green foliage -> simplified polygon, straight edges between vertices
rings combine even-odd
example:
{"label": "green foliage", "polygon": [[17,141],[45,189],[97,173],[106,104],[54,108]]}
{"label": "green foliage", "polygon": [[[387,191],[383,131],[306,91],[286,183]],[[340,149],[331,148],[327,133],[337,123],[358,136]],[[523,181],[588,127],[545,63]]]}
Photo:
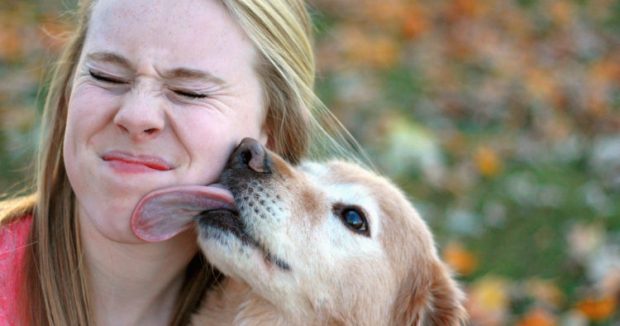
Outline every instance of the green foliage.
{"label": "green foliage", "polygon": [[[614,325],[620,318],[615,297],[620,293],[620,252],[620,26],[620,2],[607,0],[556,1],[550,0],[447,1],[367,0],[313,0],[311,9],[317,32],[318,93],[373,157],[379,169],[395,179],[410,196],[436,234],[443,257],[459,273],[469,295],[473,325],[555,325]],[[40,115],[46,87],[45,72],[63,44],[59,36],[67,28],[59,18],[64,7],[32,0],[0,8],[0,192],[12,192],[12,185],[26,183],[36,140],[36,116]]]}

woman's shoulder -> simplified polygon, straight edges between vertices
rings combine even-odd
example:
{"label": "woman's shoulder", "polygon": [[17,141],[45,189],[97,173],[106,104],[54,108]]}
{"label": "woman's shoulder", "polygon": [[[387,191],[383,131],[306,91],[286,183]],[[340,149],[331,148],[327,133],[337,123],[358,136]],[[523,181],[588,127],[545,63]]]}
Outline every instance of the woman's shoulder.
{"label": "woman's shoulder", "polygon": [[33,194],[6,199],[0,200],[0,228],[3,228],[5,225],[12,224],[12,222],[19,220],[27,216],[31,216],[34,210],[37,200],[37,196],[34,192]]}
{"label": "woman's shoulder", "polygon": [[17,248],[25,246],[32,223],[32,215],[25,215],[17,218],[13,218],[0,226],[0,261]]}
{"label": "woman's shoulder", "polygon": [[0,225],[0,324],[7,323],[12,325],[17,315],[17,299],[19,292],[19,287],[22,283],[23,265],[25,250],[28,245],[28,240],[33,218],[30,214],[25,216],[14,218]]}
{"label": "woman's shoulder", "polygon": [[14,219],[0,227],[0,280],[0,288],[3,288],[2,284],[5,280],[5,276],[11,274],[16,267],[21,266],[21,262],[23,258],[25,248],[27,244],[32,223],[32,215],[27,215],[22,217]]}
{"label": "woman's shoulder", "polygon": [[26,248],[33,219],[31,215],[27,215],[20,218],[16,218],[0,227],[0,289],[3,288],[8,277],[18,271],[17,268],[20,268]]}

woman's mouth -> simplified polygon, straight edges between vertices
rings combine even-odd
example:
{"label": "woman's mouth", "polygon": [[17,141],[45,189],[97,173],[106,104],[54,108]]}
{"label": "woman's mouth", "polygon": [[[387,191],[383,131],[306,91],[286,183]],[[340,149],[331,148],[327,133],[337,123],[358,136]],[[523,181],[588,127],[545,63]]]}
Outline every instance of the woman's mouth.
{"label": "woman's mouth", "polygon": [[120,151],[110,151],[102,154],[102,160],[108,162],[111,166],[111,167],[120,172],[133,173],[160,171],[167,171],[173,169],[173,166],[165,160],[157,156],[145,155],[136,155]]}

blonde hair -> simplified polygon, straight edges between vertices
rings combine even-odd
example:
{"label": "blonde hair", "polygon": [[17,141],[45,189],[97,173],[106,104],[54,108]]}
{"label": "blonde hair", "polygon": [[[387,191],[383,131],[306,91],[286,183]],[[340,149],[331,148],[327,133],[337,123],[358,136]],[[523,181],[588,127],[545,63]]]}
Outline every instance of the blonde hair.
{"label": "blonde hair", "polygon": [[328,155],[354,160],[363,165],[373,167],[371,163],[356,141],[339,121],[323,104],[314,92],[314,86],[316,71],[312,37],[313,29],[311,20],[303,1],[273,0],[268,1],[252,0],[221,0],[253,42],[259,54],[257,72],[262,79],[265,99],[268,110],[266,125],[271,134],[269,147],[293,163],[297,163],[302,157],[309,155],[318,158]]}
{"label": "blonde hair", "polygon": [[[85,41],[93,1],[81,0],[77,13],[77,27],[54,70],[42,120],[42,139],[37,161],[35,195],[21,199],[0,210],[2,224],[19,214],[30,213],[34,216],[29,248],[25,260],[25,284],[23,295],[23,320],[32,325],[89,325],[93,323],[88,291],[88,272],[81,260],[83,256],[75,210],[76,200],[65,172],[62,151],[71,81]],[[346,156],[354,155],[356,144],[342,126],[320,102],[314,92],[315,64],[313,51],[311,19],[302,0],[221,0],[230,13],[238,22],[253,42],[259,55],[256,70],[262,82],[267,110],[266,125],[270,138],[269,147],[294,164],[310,152],[323,151],[327,148]],[[177,302],[173,325],[187,324],[191,314],[198,306],[205,292],[218,278],[198,253],[187,270],[184,284]]]}

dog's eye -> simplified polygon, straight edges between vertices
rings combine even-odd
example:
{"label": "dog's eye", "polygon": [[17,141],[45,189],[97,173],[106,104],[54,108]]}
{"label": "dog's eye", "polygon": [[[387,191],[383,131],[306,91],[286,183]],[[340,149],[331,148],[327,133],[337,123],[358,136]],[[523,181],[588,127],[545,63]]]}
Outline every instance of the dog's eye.
{"label": "dog's eye", "polygon": [[351,230],[356,233],[367,236],[370,236],[370,233],[366,216],[361,208],[353,206],[336,205],[334,208],[335,214],[339,216],[342,222]]}

